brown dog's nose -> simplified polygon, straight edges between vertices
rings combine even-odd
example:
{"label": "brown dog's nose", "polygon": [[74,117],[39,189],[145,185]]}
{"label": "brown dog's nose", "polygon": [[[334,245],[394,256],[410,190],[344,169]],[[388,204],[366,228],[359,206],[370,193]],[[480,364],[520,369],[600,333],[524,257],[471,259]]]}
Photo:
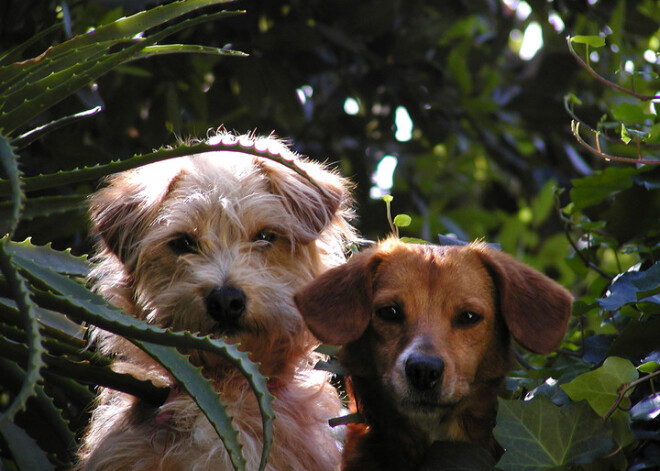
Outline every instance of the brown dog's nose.
{"label": "brown dog's nose", "polygon": [[441,380],[444,368],[444,361],[439,357],[431,357],[417,354],[413,354],[407,360],[405,366],[405,372],[408,382],[416,389],[420,391],[427,391],[433,389],[438,383]]}
{"label": "brown dog's nose", "polygon": [[245,310],[246,304],[246,295],[241,289],[231,286],[225,286],[213,289],[207,297],[206,300],[208,314],[223,325],[223,327],[235,327],[237,321]]}

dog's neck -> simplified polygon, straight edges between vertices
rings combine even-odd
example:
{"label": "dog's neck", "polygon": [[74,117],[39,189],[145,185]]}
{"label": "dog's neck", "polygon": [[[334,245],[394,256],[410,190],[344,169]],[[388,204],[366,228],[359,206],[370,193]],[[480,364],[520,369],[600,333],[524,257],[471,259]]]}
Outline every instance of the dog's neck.
{"label": "dog's neck", "polygon": [[[354,454],[357,458],[366,453],[383,464],[383,469],[416,470],[422,465],[425,456],[432,443],[436,441],[458,441],[471,443],[482,446],[496,456],[500,452],[492,433],[495,422],[497,407],[497,392],[501,390],[504,383],[504,377],[494,379],[473,385],[473,393],[462,402],[439,423],[435,421],[426,423],[418,421],[413,422],[394,408],[384,392],[383,386],[375,383],[373,378],[364,378],[354,375],[351,379],[351,386],[359,411],[365,416],[365,424],[359,432],[355,429],[353,433],[361,436],[357,446],[361,452]],[[347,470],[361,470],[358,462]]]}

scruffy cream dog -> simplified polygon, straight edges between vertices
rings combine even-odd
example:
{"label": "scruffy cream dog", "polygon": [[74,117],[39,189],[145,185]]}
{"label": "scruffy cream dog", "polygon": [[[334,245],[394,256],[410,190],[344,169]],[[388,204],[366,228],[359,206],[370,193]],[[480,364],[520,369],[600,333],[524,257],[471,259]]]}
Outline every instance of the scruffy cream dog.
{"label": "scruffy cream dog", "polygon": [[[99,235],[98,264],[90,276],[99,294],[132,315],[160,326],[223,337],[249,353],[269,382],[275,414],[274,437],[267,470],[322,471],[338,468],[340,455],[326,420],[339,414],[338,395],[325,376],[312,372],[315,342],[293,302],[293,293],[322,272],[344,261],[344,243],[354,236],[350,223],[348,182],[319,164],[295,155],[279,140],[219,133],[209,141],[237,142],[294,160],[324,191],[280,163],[239,152],[216,152],[167,160],[115,175],[91,200],[92,229]],[[160,407],[149,407],[130,395],[103,388],[79,454],[80,470],[232,470],[228,453],[205,416],[186,393],[174,394]],[[206,353],[192,352],[191,359],[212,379],[237,428],[249,471],[257,469],[261,453],[261,418],[256,399],[243,376],[223,360]],[[119,337],[102,332],[97,334],[100,350],[116,357],[115,369],[178,390],[170,376],[143,352]]]}

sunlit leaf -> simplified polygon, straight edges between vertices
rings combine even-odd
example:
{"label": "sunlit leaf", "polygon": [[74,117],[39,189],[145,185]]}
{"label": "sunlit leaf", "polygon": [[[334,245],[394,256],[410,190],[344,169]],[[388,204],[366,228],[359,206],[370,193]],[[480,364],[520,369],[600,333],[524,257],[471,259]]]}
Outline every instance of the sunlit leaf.
{"label": "sunlit leaf", "polygon": [[599,415],[604,416],[613,404],[618,395],[618,388],[622,385],[638,379],[638,371],[629,360],[612,356],[607,358],[601,367],[580,376],[568,383],[560,387],[575,401],[579,401],[585,399],[594,409]]}
{"label": "sunlit leaf", "polygon": [[570,37],[570,41],[573,43],[586,44],[592,47],[598,48],[606,46],[605,38],[601,36],[591,35],[578,35]]}

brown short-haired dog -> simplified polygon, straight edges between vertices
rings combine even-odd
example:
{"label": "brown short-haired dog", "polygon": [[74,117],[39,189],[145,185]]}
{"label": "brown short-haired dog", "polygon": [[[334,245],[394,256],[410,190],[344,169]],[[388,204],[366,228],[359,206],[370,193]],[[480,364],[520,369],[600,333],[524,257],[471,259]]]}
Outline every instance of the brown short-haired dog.
{"label": "brown short-haired dog", "polygon": [[390,239],[355,256],[347,263],[326,272],[295,295],[296,303],[312,332],[323,342],[342,345],[338,358],[347,371],[358,410],[364,415],[366,424],[350,427],[344,451],[344,470],[418,470],[433,441],[460,441],[478,444],[496,454],[497,446],[492,434],[496,416],[497,394],[503,389],[505,377],[511,365],[510,335],[529,350],[540,353],[550,353],[562,340],[571,311],[572,297],[566,290],[542,274],[505,254],[478,243],[462,247],[407,244]]}
{"label": "brown short-haired dog", "polygon": [[[131,315],[160,326],[220,337],[248,352],[268,379],[275,412],[274,436],[267,471],[333,471],[339,464],[340,454],[327,420],[340,412],[338,394],[325,378],[311,371],[317,355],[313,351],[316,343],[291,299],[295,291],[324,271],[344,261],[344,242],[355,234],[348,223],[350,198],[347,181],[318,163],[297,156],[277,139],[221,133],[210,140],[236,146],[236,152],[225,151],[189,156],[156,163],[112,176],[106,186],[91,198],[92,229],[99,237],[96,266],[91,276],[96,291]],[[219,436],[193,400],[160,365],[123,338],[97,330],[99,349],[115,358],[114,368],[173,390],[174,394],[159,407],[144,404],[131,395],[109,389],[102,389],[79,455],[79,470],[202,471],[234,469]],[[255,396],[239,371],[222,358],[204,352],[188,352],[221,396],[234,423],[250,471],[258,468],[262,447],[261,417]],[[250,147],[288,159],[312,177],[316,185],[281,163],[240,152]]]}

